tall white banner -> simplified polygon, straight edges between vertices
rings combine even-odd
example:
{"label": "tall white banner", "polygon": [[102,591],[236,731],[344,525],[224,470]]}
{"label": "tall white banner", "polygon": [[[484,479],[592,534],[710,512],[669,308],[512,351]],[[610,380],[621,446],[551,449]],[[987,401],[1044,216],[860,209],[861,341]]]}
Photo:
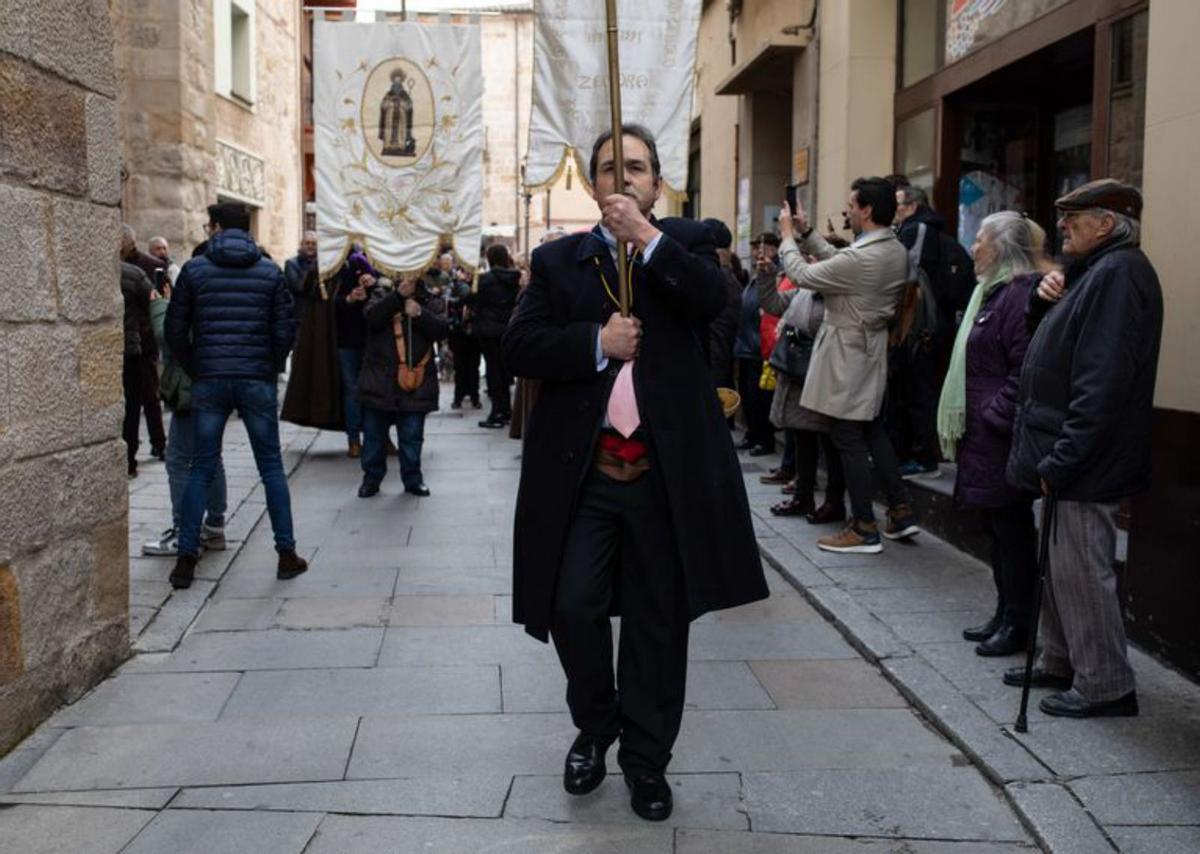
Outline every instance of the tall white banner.
{"label": "tall white banner", "polygon": [[[611,126],[608,79],[605,0],[535,0],[536,22],[532,108],[525,180],[531,190],[554,183],[572,152],[580,175],[586,182],[588,161],[594,139]],[[675,193],[685,192],[696,49],[702,0],[618,0],[618,12],[623,122],[644,125],[656,136],[665,183]]]}
{"label": "tall white banner", "polygon": [[418,273],[435,261],[441,242],[449,241],[463,265],[477,267],[482,227],[482,80],[479,26],[399,23],[314,22],[314,123],[317,223],[321,276],[331,275],[340,268],[354,243],[360,243],[376,268],[393,276]]}

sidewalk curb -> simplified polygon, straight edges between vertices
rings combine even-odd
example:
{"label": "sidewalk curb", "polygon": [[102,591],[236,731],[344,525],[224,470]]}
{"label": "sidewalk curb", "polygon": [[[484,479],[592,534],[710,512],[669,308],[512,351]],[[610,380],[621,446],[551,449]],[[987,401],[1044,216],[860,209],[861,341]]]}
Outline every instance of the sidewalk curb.
{"label": "sidewalk curb", "polygon": [[[261,487],[261,482],[248,492],[247,497],[229,515],[230,519],[244,512],[252,514],[238,520],[247,519],[246,537],[221,554],[219,560],[224,564],[216,578],[197,576],[190,589],[173,591],[150,622],[130,645],[131,656],[123,664],[142,654],[169,653],[177,647],[241,552],[249,538],[266,514],[266,504],[254,497]],[[300,468],[321,432],[315,429],[311,434],[300,433],[292,445],[284,449],[284,453],[295,452],[294,462],[284,470],[288,480]]]}
{"label": "sidewalk curb", "polygon": [[883,674],[930,723],[973,762],[1001,792],[1041,847],[1052,854],[1089,854],[1117,850],[1082,804],[1062,785],[1054,773],[1006,731],[1002,731],[943,676],[916,654],[913,649],[782,537],[759,537],[758,545],[765,562],[774,568],[871,663],[879,667]]}

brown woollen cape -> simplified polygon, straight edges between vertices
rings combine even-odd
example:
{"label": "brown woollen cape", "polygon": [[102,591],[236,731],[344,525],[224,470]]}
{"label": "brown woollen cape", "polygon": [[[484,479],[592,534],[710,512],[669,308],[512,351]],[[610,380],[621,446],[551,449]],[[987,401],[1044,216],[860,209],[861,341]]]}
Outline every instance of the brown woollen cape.
{"label": "brown woollen cape", "polygon": [[345,427],[336,331],[335,305],[331,288],[336,287],[336,279],[331,279],[323,289],[319,284],[315,266],[306,279],[305,288],[310,296],[305,316],[299,319],[300,330],[291,359],[291,371],[280,416],[282,420],[297,425],[327,430],[343,431]]}

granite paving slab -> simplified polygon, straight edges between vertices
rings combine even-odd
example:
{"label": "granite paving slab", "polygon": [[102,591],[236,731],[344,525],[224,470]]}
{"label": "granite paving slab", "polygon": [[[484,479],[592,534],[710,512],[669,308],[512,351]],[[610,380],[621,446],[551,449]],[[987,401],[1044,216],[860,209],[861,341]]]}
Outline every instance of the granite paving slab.
{"label": "granite paving slab", "polygon": [[184,789],[173,803],[173,807],[233,810],[271,810],[276,811],[350,813],[364,815],[388,815],[496,818],[500,816],[512,782],[512,777],[478,772],[458,777],[431,777],[415,779],[355,780],[321,783],[306,783],[193,788]]}
{"label": "granite paving slab", "polygon": [[322,817],[314,814],[269,812],[259,813],[171,809],[159,814],[121,854],[246,854],[250,849],[256,854],[300,854],[314,834]]}
{"label": "granite paving slab", "polygon": [[791,709],[884,708],[906,708],[907,704],[875,668],[860,660],[767,661],[752,661],[749,665],[777,707]]}
{"label": "granite paving slab", "polygon": [[1088,810],[1104,825],[1200,825],[1200,771],[1160,772],[1083,777],[1067,784]]}
{"label": "granite paving slab", "polygon": [[734,622],[697,624],[691,628],[689,640],[689,660],[849,659],[858,657],[857,653],[850,647],[836,630],[826,622],[803,621],[784,623],[740,623]]}
{"label": "granite paving slab", "polygon": [[85,851],[91,854],[118,854],[154,816],[151,811],[60,806],[18,805],[0,808],[0,850],[13,854],[78,854]]}
{"label": "granite paving slab", "polygon": [[744,798],[754,829],[765,832],[888,837],[915,837],[951,840],[1022,841],[1027,837],[1000,795],[972,768],[927,767],[894,769],[831,769],[778,773],[752,773],[744,775]]}
{"label": "granite paving slab", "polygon": [[281,598],[267,597],[268,598],[222,599],[209,602],[200,615],[192,628],[192,632],[231,631],[262,630],[273,626],[279,609],[285,600]]}
{"label": "granite paving slab", "polygon": [[[516,776],[503,813],[506,818],[542,819],[559,822],[605,825],[630,824],[644,826],[646,822],[630,810],[629,791],[615,770],[595,792],[583,797],[568,795],[563,789],[561,776]],[[673,827],[694,827],[721,830],[749,830],[749,822],[741,802],[739,774],[669,774],[667,778],[672,788],[675,808],[665,825]]]}
{"label": "granite paving slab", "polygon": [[386,618],[388,626],[437,626],[490,625],[495,623],[495,607],[492,595],[479,594],[462,596],[440,595],[398,595],[388,609]]}
{"label": "granite paving slab", "polygon": [[1105,836],[1088,814],[1064,787],[1051,783],[1014,783],[1007,786],[1006,790],[1013,802],[1033,827],[1037,840],[1045,849],[1056,854],[1107,854],[1112,848]]}
{"label": "granite paving slab", "polygon": [[1069,777],[1138,772],[1200,769],[1200,721],[1183,720],[1170,726],[1149,725],[1140,718],[1110,718],[1081,721],[1062,719],[1038,721],[1030,720],[1028,734],[1015,736],[1060,776]]}
{"label": "granite paving slab", "polygon": [[162,810],[179,790],[175,787],[160,788],[70,791],[37,793],[9,793],[0,795],[0,803],[17,803],[90,807],[107,807],[152,810]]}
{"label": "granite paving slab", "polygon": [[[685,708],[721,710],[740,709],[771,709],[776,705],[745,662],[690,662],[688,666]],[[501,665],[501,673],[504,695],[504,712],[509,713],[556,713],[566,709],[566,679],[556,662],[540,665]]]}
{"label": "granite paving slab", "polygon": [[298,577],[288,580],[276,579],[273,572],[248,573],[234,572],[227,575],[215,591],[214,598],[218,600],[229,598],[298,598],[311,597],[330,598],[376,596],[390,596],[396,583],[398,562],[391,558],[384,564],[366,564],[350,560],[340,560],[332,557],[325,560],[314,558],[308,571]]}
{"label": "granite paving slab", "polygon": [[188,636],[172,654],[158,662],[135,661],[130,669],[142,672],[171,672],[300,669],[343,667],[369,667],[375,664],[384,632],[383,628],[355,628],[338,630],[234,632],[197,633]]}
{"label": "granite paving slab", "polygon": [[291,598],[284,600],[274,620],[274,627],[296,630],[368,628],[385,625],[390,599],[384,596],[367,596],[363,597],[341,597],[333,599],[315,598]]}
{"label": "granite paving slab", "polygon": [[476,714],[497,713],[501,710],[499,672],[496,666],[445,666],[441,667],[418,667],[284,671],[257,671],[245,673],[221,715],[222,720],[269,720],[273,718],[304,718],[358,716],[396,716],[416,714]]}
{"label": "granite paving slab", "polygon": [[129,674],[105,681],[81,700],[57,713],[52,719],[52,725],[67,727],[117,725],[141,723],[180,723],[188,721],[215,721],[240,678],[237,673],[204,673],[200,674]]}
{"label": "granite paving slab", "polygon": [[378,665],[384,667],[459,664],[550,664],[557,661],[553,649],[526,634],[519,625],[483,625],[479,626],[388,627]]}
{"label": "granite paving slab", "polygon": [[334,780],[342,779],[358,723],[356,719],[296,719],[268,721],[164,724],[77,728],[66,732],[19,781],[12,791],[29,792],[98,789],[148,788],[174,786]]}
{"label": "granite paving slab", "polygon": [[680,828],[677,832],[675,854],[1031,854],[1033,847],[1019,843],[953,842],[930,841],[922,839],[882,839],[850,838],[834,836],[805,836],[765,833],[745,833],[710,831]]}
{"label": "granite paving slab", "polygon": [[1111,836],[1123,854],[1169,854],[1200,851],[1200,827],[1115,827],[1110,830]]}
{"label": "granite paving slab", "polygon": [[493,854],[611,854],[618,851],[622,854],[670,854],[673,850],[673,830],[659,825],[578,825],[526,820],[489,820],[329,816],[322,823],[305,854],[462,854],[466,852],[489,852]]}

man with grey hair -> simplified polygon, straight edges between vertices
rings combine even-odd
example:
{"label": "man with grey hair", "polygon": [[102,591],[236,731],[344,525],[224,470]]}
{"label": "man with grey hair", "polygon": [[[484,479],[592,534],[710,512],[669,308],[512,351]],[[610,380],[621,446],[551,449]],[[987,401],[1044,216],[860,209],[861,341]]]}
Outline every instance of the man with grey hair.
{"label": "man with grey hair", "polygon": [[317,235],[315,231],[307,230],[303,234],[297,255],[285,262],[284,273],[286,282],[294,303],[297,333],[297,339],[310,300],[310,277],[315,273],[317,265]]}
{"label": "man with grey hair", "polygon": [[162,236],[156,236],[151,238],[148,244],[149,254],[166,266],[167,285],[173,285],[179,273],[180,268],[178,264],[174,263],[170,256],[170,248],[168,240]]}
{"label": "man with grey hair", "polygon": [[[1043,646],[1032,684],[1060,689],[1039,703],[1045,714],[1070,717],[1131,716],[1139,713],[1132,670],[1129,663],[1114,566],[1117,540],[1117,513],[1122,500],[1149,487],[1154,390],[1163,316],[1162,294],[1154,269],[1139,247],[1141,195],[1134,187],[1109,179],[1087,183],[1056,201],[1064,253],[1072,260],[1065,273],[1053,272],[1043,278],[1030,302],[1030,323],[1036,327],[1024,361],[1006,479],[1015,486],[1045,495],[1055,509],[1049,548],[1049,568],[1040,626]],[[1024,667],[1005,672],[1005,683],[1020,686]]]}

